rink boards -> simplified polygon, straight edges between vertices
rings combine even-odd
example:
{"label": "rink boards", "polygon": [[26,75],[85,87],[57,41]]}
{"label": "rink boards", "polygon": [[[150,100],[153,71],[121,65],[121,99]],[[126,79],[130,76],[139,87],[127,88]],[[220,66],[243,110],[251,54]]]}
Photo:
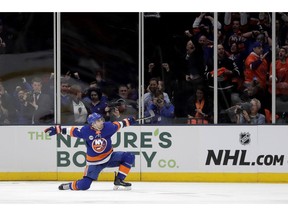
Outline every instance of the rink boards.
{"label": "rink boards", "polygon": [[[114,151],[126,151],[133,152],[136,157],[135,163],[127,179],[133,181],[158,181],[203,182],[288,182],[288,165],[287,126],[192,126],[133,126],[123,129],[113,136]],[[0,162],[0,180],[74,180],[82,177],[85,166],[85,144],[83,140],[64,135],[49,137],[43,131],[47,126],[8,126],[0,128],[1,141]],[[118,169],[110,168],[105,170],[100,174],[99,179],[104,181],[113,179],[113,172]]]}

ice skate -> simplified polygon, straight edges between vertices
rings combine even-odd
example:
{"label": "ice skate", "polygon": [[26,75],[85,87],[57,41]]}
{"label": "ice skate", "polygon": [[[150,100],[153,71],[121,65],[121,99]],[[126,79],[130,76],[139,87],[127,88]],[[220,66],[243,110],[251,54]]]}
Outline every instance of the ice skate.
{"label": "ice skate", "polygon": [[70,183],[63,183],[65,184],[61,184],[58,188],[60,190],[69,190],[70,189],[69,184]]}
{"label": "ice skate", "polygon": [[115,172],[114,186],[113,190],[131,190],[131,183],[125,182],[117,177],[117,172]]}

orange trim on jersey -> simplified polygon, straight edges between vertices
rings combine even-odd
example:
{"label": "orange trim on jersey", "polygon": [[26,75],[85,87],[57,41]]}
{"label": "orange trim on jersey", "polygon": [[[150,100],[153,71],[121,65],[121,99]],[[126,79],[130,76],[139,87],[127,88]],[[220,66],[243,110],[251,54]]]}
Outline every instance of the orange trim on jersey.
{"label": "orange trim on jersey", "polygon": [[131,169],[123,165],[121,165],[119,166],[119,170],[122,174],[123,173],[127,175],[129,172],[130,170]]}
{"label": "orange trim on jersey", "polygon": [[[226,73],[227,69],[224,67],[220,67],[222,68],[219,68],[217,72],[217,76],[220,76],[224,74],[225,71]],[[210,72],[210,74],[213,78],[214,77],[214,70]]]}
{"label": "orange trim on jersey", "polygon": [[114,121],[113,124],[117,125],[118,129],[117,129],[118,131],[121,127],[120,123],[116,121]]}
{"label": "orange trim on jersey", "polygon": [[74,131],[76,127],[73,126],[72,128],[71,126],[70,133],[69,135],[73,137],[73,131]]}
{"label": "orange trim on jersey", "polygon": [[99,161],[105,158],[110,155],[113,151],[113,149],[109,149],[111,150],[107,152],[99,155],[97,156],[91,157],[93,156],[86,155],[86,160],[90,162],[94,162]]}
{"label": "orange trim on jersey", "polygon": [[72,189],[74,190],[78,190],[78,187],[77,189],[76,182],[78,181],[73,181],[72,184]]}

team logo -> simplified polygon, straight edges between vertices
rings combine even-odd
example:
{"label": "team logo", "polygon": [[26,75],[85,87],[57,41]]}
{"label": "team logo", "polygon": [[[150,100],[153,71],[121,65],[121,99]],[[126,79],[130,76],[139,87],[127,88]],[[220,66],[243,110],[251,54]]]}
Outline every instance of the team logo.
{"label": "team logo", "polygon": [[106,149],[107,145],[107,140],[103,138],[96,138],[98,139],[94,139],[92,142],[92,149],[97,153],[101,153]]}
{"label": "team logo", "polygon": [[239,140],[242,145],[248,145],[249,144],[251,140],[250,137],[250,133],[248,132],[242,132],[244,133],[241,132],[239,136]]}

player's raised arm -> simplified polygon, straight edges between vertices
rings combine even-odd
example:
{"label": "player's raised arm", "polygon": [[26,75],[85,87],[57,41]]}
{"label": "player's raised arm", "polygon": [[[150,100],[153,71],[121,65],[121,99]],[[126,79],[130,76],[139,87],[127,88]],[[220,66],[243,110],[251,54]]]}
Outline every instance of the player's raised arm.
{"label": "player's raised arm", "polygon": [[118,130],[121,128],[127,127],[136,123],[136,121],[134,117],[130,116],[129,117],[124,119],[121,121],[115,121],[112,123],[118,126]]}
{"label": "player's raised arm", "polygon": [[55,125],[57,126],[52,126],[48,128],[47,128],[43,131],[48,134],[50,136],[56,135],[58,134],[69,135],[73,137],[77,137],[82,138],[82,133],[81,133],[79,128],[74,126],[67,127],[63,127],[59,125]]}
{"label": "player's raised arm", "polygon": [[65,128],[61,128],[61,126],[59,125],[55,125],[57,126],[52,126],[48,128],[47,128],[43,131],[48,134],[50,136],[56,135],[57,134],[61,134],[59,133],[63,134],[67,134],[67,129]]}

